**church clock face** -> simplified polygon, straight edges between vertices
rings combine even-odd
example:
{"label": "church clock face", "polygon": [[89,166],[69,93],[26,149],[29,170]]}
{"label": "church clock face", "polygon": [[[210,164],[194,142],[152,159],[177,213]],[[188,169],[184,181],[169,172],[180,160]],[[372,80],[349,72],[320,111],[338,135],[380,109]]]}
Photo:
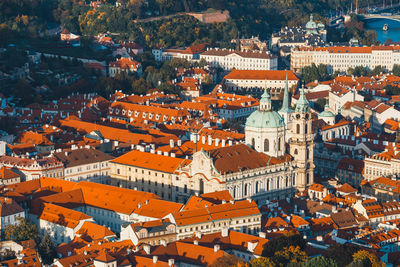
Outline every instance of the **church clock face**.
{"label": "church clock face", "polygon": [[296,119],[300,119],[300,114],[297,114],[296,117]]}

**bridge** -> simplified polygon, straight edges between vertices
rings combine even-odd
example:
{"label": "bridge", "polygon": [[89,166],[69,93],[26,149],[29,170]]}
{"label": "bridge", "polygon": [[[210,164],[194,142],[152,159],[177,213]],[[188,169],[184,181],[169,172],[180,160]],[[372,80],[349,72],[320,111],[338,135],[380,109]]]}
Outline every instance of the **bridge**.
{"label": "bridge", "polygon": [[400,22],[400,14],[389,15],[379,14],[360,14],[358,15],[361,20],[379,19],[386,19]]}

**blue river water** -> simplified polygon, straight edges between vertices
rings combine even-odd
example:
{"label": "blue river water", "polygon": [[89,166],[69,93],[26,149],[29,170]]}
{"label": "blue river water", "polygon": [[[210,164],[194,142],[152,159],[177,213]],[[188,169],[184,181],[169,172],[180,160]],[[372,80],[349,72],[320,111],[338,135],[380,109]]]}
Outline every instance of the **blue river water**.
{"label": "blue river water", "polygon": [[[373,19],[365,21],[365,28],[371,30],[375,30],[377,33],[377,39],[383,44],[387,39],[391,39],[396,42],[400,42],[400,22],[392,20],[384,19]],[[383,31],[383,28],[384,24],[388,24],[388,31]]]}

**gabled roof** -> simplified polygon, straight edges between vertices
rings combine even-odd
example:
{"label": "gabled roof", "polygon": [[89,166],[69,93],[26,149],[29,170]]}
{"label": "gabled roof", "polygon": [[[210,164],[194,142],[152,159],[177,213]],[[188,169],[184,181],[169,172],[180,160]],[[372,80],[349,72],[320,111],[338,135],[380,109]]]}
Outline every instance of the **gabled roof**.
{"label": "gabled roof", "polygon": [[172,214],[176,222],[177,226],[183,226],[187,225],[203,223],[211,221],[220,220],[224,220],[228,218],[233,218],[249,216],[256,215],[261,215],[256,203],[253,201],[242,200],[244,201],[229,202],[224,204],[214,205],[209,207],[178,212]]}
{"label": "gabled roof", "polygon": [[208,152],[213,161],[215,167],[220,174],[233,173],[253,169],[264,167],[269,165],[273,165],[283,163],[289,161],[291,157],[289,155],[285,155],[279,158],[271,157],[263,153],[258,152],[254,150],[246,145],[242,144],[232,146],[219,148],[209,151]]}
{"label": "gabled roof", "polygon": [[292,71],[278,70],[241,70],[233,69],[229,74],[224,77],[225,80],[236,80],[240,79],[249,80],[278,80],[285,81],[286,79],[286,74],[287,72],[289,82],[290,81],[296,81],[298,82],[299,80]]}
{"label": "gabled roof", "polygon": [[178,167],[186,165],[191,162],[190,160],[177,158],[145,152],[140,151],[136,150],[132,150],[132,151],[125,154],[111,161],[114,163],[127,165],[142,168],[159,171],[167,173],[174,173]]}
{"label": "gabled roof", "polygon": [[104,226],[99,225],[93,222],[87,221],[85,221],[82,226],[76,233],[76,235],[77,235],[88,242],[96,241],[97,240],[101,240],[112,237],[116,237],[115,233],[111,231],[111,230]]}
{"label": "gabled roof", "polygon": [[52,223],[61,225],[70,228],[74,229],[78,225],[80,221],[92,219],[93,218],[81,212],[59,206],[49,203],[43,203],[40,213],[38,214],[38,218]]}
{"label": "gabled roof", "polygon": [[0,216],[3,217],[13,215],[19,213],[24,212],[24,209],[16,203],[13,199],[4,197],[0,197]]}
{"label": "gabled roof", "polygon": [[344,184],[338,188],[337,187],[337,191],[345,193],[353,193],[357,192],[357,189],[353,188],[352,186],[347,183]]}

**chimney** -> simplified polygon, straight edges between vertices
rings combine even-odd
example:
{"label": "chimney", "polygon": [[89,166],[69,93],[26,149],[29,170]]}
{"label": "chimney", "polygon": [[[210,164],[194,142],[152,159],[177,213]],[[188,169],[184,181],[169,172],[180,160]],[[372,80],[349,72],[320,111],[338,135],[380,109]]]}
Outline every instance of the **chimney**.
{"label": "chimney", "polygon": [[216,138],[215,141],[215,146],[219,146],[219,142],[220,142],[219,138]]}
{"label": "chimney", "polygon": [[228,142],[229,146],[232,146],[232,140],[229,140]]}
{"label": "chimney", "polygon": [[182,146],[182,140],[179,139],[177,142],[177,146]]}
{"label": "chimney", "polygon": [[193,242],[194,245],[198,245],[198,240],[196,238]]}
{"label": "chimney", "polygon": [[172,139],[170,139],[170,147],[173,148],[174,148],[174,140]]}
{"label": "chimney", "polygon": [[214,246],[214,252],[218,252],[220,249],[220,245],[216,244]]}
{"label": "chimney", "polygon": [[150,253],[150,245],[146,244],[143,246],[143,249],[146,253],[148,256]]}
{"label": "chimney", "polygon": [[226,143],[226,140],[224,139],[222,139],[221,146],[224,147],[225,147]]}
{"label": "chimney", "polygon": [[153,256],[153,263],[156,264],[158,260],[158,256]]}
{"label": "chimney", "polygon": [[202,136],[202,144],[205,144],[206,142],[206,136]]}
{"label": "chimney", "polygon": [[173,266],[174,264],[174,259],[169,259],[168,262],[168,266]]}
{"label": "chimney", "polygon": [[211,147],[212,143],[212,138],[209,134],[208,139],[208,145],[210,145]]}
{"label": "chimney", "polygon": [[266,238],[266,233],[264,232],[259,232],[259,237],[262,238]]}
{"label": "chimney", "polygon": [[221,231],[221,236],[223,237],[227,237],[229,234],[229,229],[226,227],[224,227]]}

